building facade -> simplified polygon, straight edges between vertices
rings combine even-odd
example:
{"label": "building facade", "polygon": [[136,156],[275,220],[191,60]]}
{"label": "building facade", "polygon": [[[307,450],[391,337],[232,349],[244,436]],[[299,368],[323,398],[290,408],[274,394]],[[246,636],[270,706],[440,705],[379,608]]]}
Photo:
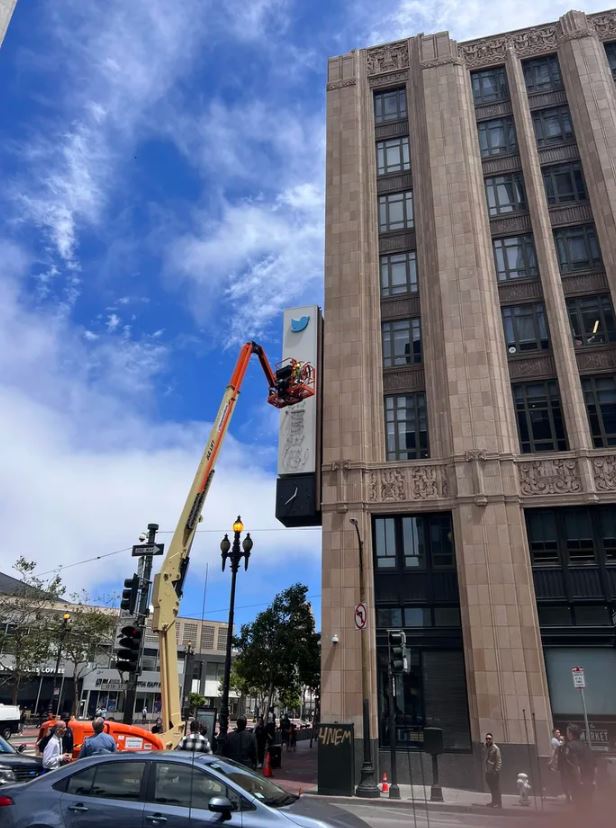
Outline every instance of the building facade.
{"label": "building facade", "polygon": [[[572,684],[571,667],[586,669],[591,738],[596,748],[616,751],[616,508],[616,100],[612,70],[616,71],[616,11],[590,15],[572,11],[555,23],[458,44],[446,33],[419,36],[331,58],[328,66],[324,365],[323,378],[323,644],[322,721],[353,721],[357,739],[362,733],[361,635],[369,639],[372,736],[383,767],[390,738],[386,722],[387,629],[405,629],[412,667],[396,688],[396,748],[420,751],[425,725],[443,727],[445,782],[480,780],[480,746],[485,731],[493,732],[511,774],[528,764],[529,749],[547,757],[551,726],[583,718],[580,699]],[[354,608],[359,596],[358,542],[350,517],[358,520],[368,571],[368,626],[362,633],[354,627]]]}

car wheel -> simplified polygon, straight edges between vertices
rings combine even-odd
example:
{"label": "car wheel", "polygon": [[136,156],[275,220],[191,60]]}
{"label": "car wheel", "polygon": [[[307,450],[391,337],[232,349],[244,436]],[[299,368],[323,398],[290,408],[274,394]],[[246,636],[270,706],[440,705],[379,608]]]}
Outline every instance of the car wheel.
{"label": "car wheel", "polygon": [[12,729],[8,726],[6,726],[0,731],[3,738],[7,741],[9,741],[12,734]]}

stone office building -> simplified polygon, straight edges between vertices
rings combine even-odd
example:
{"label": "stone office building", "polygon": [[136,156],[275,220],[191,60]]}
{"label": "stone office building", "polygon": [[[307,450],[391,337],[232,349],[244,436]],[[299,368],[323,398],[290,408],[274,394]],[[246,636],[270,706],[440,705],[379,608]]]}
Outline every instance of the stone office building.
{"label": "stone office building", "polygon": [[[573,10],[554,23],[459,44],[444,32],[345,53],[329,60],[327,95],[327,176],[323,406],[323,721],[354,721],[356,738],[362,734],[360,635],[367,635],[370,651],[371,729],[384,766],[389,737],[386,722],[387,628],[404,628],[411,651],[411,671],[397,687],[395,739],[400,750],[421,748],[424,725],[442,726],[447,754],[442,764],[447,782],[479,780],[479,745],[486,730],[494,732],[510,775],[528,764],[528,744],[547,756],[551,726],[582,718],[581,703],[570,678],[573,665],[585,667],[592,742],[600,749],[616,751],[616,324],[614,314],[616,286],[616,10],[587,16]],[[358,543],[350,517],[359,521],[369,575],[369,624],[365,633],[354,629],[354,606],[358,599]]]}

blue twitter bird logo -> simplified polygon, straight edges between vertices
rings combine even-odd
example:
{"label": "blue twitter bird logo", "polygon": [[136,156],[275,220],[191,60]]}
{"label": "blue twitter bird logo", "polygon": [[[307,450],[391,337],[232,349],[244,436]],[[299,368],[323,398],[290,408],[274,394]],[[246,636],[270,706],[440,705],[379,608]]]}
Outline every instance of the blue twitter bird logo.
{"label": "blue twitter bird logo", "polygon": [[291,319],[291,331],[297,333],[302,331],[306,329],[310,320],[310,316],[303,316],[298,319]]}

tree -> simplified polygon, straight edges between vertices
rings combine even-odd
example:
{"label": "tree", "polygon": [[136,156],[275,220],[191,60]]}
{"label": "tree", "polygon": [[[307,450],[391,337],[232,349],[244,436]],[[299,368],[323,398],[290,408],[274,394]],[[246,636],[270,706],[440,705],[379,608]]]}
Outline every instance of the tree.
{"label": "tree", "polygon": [[89,606],[87,596],[83,594],[79,596],[73,596],[73,601],[67,608],[71,618],[63,641],[62,652],[64,660],[73,666],[74,686],[75,692],[71,712],[76,713],[85,677],[97,667],[97,656],[104,650],[112,646],[118,617],[116,611],[112,613],[103,607]]}
{"label": "tree", "polygon": [[315,630],[315,624],[310,605],[306,600],[307,586],[298,583],[276,595],[271,605],[257,616],[252,624],[242,625],[239,635],[233,640],[237,653],[234,664],[237,688],[245,687],[250,693],[264,698],[266,713],[272,703],[272,699],[278,696],[285,707],[295,706],[284,702],[295,702],[300,698],[302,686],[308,686],[312,689],[318,686],[320,670],[319,663],[319,636]]}
{"label": "tree", "polygon": [[46,580],[36,575],[36,562],[26,560],[22,555],[12,567],[17,574],[11,594],[2,599],[0,610],[0,684],[9,684],[13,704],[17,703],[19,689],[24,680],[37,670],[58,646],[59,625],[50,617],[65,591],[59,575]]}
{"label": "tree", "polygon": [[200,694],[201,693],[191,692],[188,699],[189,705],[190,710],[192,715],[196,715],[197,709],[201,707],[205,707],[206,703],[206,697]]}

